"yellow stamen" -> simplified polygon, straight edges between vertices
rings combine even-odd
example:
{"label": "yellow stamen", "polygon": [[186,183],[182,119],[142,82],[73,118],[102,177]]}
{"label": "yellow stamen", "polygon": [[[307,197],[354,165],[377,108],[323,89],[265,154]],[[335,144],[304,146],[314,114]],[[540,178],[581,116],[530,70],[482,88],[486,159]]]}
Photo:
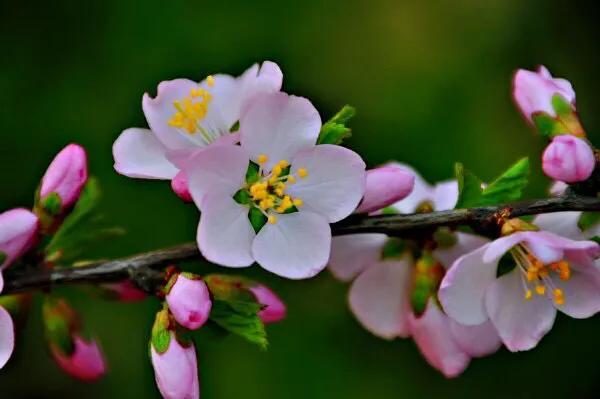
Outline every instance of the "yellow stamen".
{"label": "yellow stamen", "polygon": [[535,288],[537,294],[540,295],[544,295],[546,291],[546,287],[543,285],[537,285]]}
{"label": "yellow stamen", "polygon": [[308,176],[308,173],[306,169],[304,168],[299,168],[297,172],[299,177],[302,178],[304,178]]}
{"label": "yellow stamen", "polygon": [[553,290],[554,300],[557,305],[561,305],[564,304],[565,300],[564,298],[564,294],[562,290],[558,288],[557,288]]}
{"label": "yellow stamen", "polygon": [[259,164],[263,164],[267,162],[268,161],[268,157],[264,154],[260,154],[257,160]]}
{"label": "yellow stamen", "polygon": [[287,178],[287,183],[292,184],[296,182],[296,178],[294,176],[290,175]]}
{"label": "yellow stamen", "polygon": [[212,75],[210,75],[206,77],[206,82],[209,87],[214,87],[215,83],[215,80],[213,76]]}
{"label": "yellow stamen", "polygon": [[269,215],[268,218],[268,222],[271,224],[275,224],[277,221],[277,217],[274,215]]}
{"label": "yellow stamen", "polygon": [[299,207],[303,206],[303,202],[302,199],[298,198],[295,198],[293,201],[293,205],[297,207]]}
{"label": "yellow stamen", "polygon": [[280,160],[279,163],[278,163],[281,168],[285,168],[289,166],[290,165],[288,161],[286,160]]}
{"label": "yellow stamen", "polygon": [[527,300],[531,300],[533,296],[532,291],[528,289],[525,294],[525,299]]}

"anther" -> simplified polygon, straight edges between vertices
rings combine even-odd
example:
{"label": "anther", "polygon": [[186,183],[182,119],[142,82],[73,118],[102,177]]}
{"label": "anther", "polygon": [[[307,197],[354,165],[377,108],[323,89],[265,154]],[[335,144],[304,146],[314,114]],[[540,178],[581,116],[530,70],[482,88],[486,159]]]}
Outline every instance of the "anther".
{"label": "anther", "polygon": [[546,291],[546,287],[543,285],[537,285],[535,288],[537,294],[540,295],[544,295]]}
{"label": "anther", "polygon": [[213,76],[212,75],[210,75],[206,77],[206,82],[209,87],[214,87],[215,83],[215,80]]}
{"label": "anther", "polygon": [[277,221],[277,217],[274,215],[269,215],[268,218],[268,222],[271,224],[275,224]]}
{"label": "anther", "polygon": [[531,290],[528,289],[525,293],[525,299],[527,300],[531,300],[533,295]]}
{"label": "anther", "polygon": [[299,168],[297,172],[299,177],[302,178],[304,178],[308,176],[308,173],[306,169],[304,168]]}
{"label": "anther", "polygon": [[259,164],[263,164],[267,162],[268,161],[268,157],[264,154],[260,154],[257,160]]}

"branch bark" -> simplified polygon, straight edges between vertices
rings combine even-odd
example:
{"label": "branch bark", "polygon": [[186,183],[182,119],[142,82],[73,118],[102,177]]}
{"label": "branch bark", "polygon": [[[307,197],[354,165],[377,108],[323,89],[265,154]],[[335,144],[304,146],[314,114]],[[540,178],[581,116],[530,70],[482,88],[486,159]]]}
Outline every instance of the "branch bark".
{"label": "branch bark", "polygon": [[[508,218],[564,211],[600,211],[600,198],[573,195],[522,202],[511,204],[406,215],[386,215],[368,216],[354,215],[343,221],[332,225],[332,234],[337,235],[364,233],[382,233],[392,236],[405,236],[431,230],[443,226],[468,226],[476,231],[492,237],[498,232],[499,222],[502,218]],[[165,281],[162,271],[166,266],[174,263],[202,258],[195,243],[188,243],[177,246],[144,253],[124,258],[94,263],[86,266],[71,268],[58,268],[50,270],[35,268],[16,270],[8,269],[5,275],[3,294],[11,294],[34,289],[42,289],[61,284],[81,284],[114,282],[130,278],[141,288],[150,293],[154,293],[159,285]]]}

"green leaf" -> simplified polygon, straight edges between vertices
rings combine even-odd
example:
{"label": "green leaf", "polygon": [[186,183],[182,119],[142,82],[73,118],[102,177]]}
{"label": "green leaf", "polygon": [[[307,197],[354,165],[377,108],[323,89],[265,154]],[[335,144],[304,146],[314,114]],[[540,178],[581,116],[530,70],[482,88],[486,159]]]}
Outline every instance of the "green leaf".
{"label": "green leaf", "polygon": [[266,349],[268,342],[264,325],[257,314],[262,308],[260,304],[250,301],[243,301],[237,300],[227,301],[219,299],[214,299],[212,305],[210,320],[225,330],[241,337],[252,343],[259,345],[262,349]]}
{"label": "green leaf", "polygon": [[61,205],[62,201],[58,193],[54,192],[49,193],[41,202],[41,205],[43,209],[51,215],[55,216],[61,213]]}
{"label": "green leaf", "polygon": [[595,236],[588,239],[595,242],[599,244],[600,244],[600,236]]}
{"label": "green leaf", "polygon": [[267,221],[267,217],[257,208],[253,206],[252,205],[249,209],[248,217],[252,226],[254,229],[257,234],[266,223]]}
{"label": "green leaf", "polygon": [[250,161],[246,174],[246,181],[248,185],[250,185],[258,181],[260,177],[259,174],[259,165],[251,161]]}
{"label": "green leaf", "polygon": [[233,198],[236,202],[240,204],[245,205],[250,203],[250,196],[246,189],[240,189],[242,190],[238,190],[234,195]]}
{"label": "green leaf", "polygon": [[406,244],[404,240],[393,237],[389,237],[385,243],[382,250],[382,258],[385,259],[393,258],[397,258],[401,257],[404,253],[406,249]]}
{"label": "green leaf", "polygon": [[8,257],[6,253],[2,251],[0,251],[0,265],[1,265],[6,261],[7,257]]}
{"label": "green leaf", "polygon": [[63,299],[58,300],[49,296],[45,296],[42,311],[46,337],[50,345],[65,355],[71,355],[74,351],[74,343],[72,340],[71,333],[75,326],[75,313]]}
{"label": "green leaf", "polygon": [[317,144],[341,144],[343,140],[351,136],[351,128],[346,127],[346,123],[355,115],[355,109],[349,105],[345,105],[341,110],[322,126],[319,136],[317,140]]}
{"label": "green leaf", "polygon": [[482,183],[480,179],[472,173],[464,168],[462,164],[456,164],[455,170],[459,188],[459,197],[456,208],[462,208],[493,205],[508,202],[512,202],[520,199],[523,191],[528,182],[529,170],[529,162],[528,158],[523,158],[515,163],[500,176],[486,187],[482,189]]}
{"label": "green leaf", "polygon": [[151,337],[151,345],[153,346],[157,353],[161,354],[167,351],[170,343],[171,336],[170,332],[168,328],[170,324],[169,317],[169,313],[167,309],[164,309],[156,313],[155,321],[152,328]]}
{"label": "green leaf", "polygon": [[112,226],[108,226],[104,223],[102,215],[97,214],[97,208],[101,195],[99,187],[96,179],[90,178],[84,188],[78,201],[72,211],[65,219],[46,247],[45,250],[46,257],[53,260],[67,263],[75,260],[85,251],[92,246],[105,243],[107,240],[126,233],[122,228]]}
{"label": "green leaf", "polygon": [[457,237],[455,233],[446,227],[442,227],[437,229],[434,233],[433,237],[439,248],[449,248],[453,246],[457,243]]}
{"label": "green leaf", "polygon": [[599,223],[600,223],[600,212],[582,212],[582,213],[578,221],[578,227],[583,231],[587,230],[592,227]]}
{"label": "green leaf", "polygon": [[561,117],[569,115],[573,112],[571,105],[566,99],[559,94],[554,94],[552,98],[552,104],[553,108],[558,116]]}
{"label": "green leaf", "polygon": [[532,114],[532,119],[537,129],[541,135],[547,138],[551,138],[557,135],[567,133],[564,125],[557,120],[546,113],[542,112],[537,112]]}

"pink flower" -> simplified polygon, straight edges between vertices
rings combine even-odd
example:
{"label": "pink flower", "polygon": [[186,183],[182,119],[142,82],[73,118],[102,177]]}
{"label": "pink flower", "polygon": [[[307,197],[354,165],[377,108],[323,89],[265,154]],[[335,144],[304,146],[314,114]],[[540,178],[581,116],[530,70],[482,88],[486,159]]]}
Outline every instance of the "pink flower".
{"label": "pink flower", "polygon": [[[411,256],[383,258],[383,250],[389,238],[382,234],[357,234],[334,237],[329,267],[334,275],[345,282],[354,279],[349,294],[349,306],[360,323],[373,334],[385,339],[402,338],[412,336],[426,360],[447,377],[454,377],[463,372],[472,357],[483,356],[494,352],[500,347],[500,340],[490,323],[465,327],[448,318],[439,307],[433,297],[429,297],[421,314],[417,314],[411,303],[411,294],[419,272]],[[412,213],[419,209],[428,210],[443,210],[452,208],[457,201],[458,193],[456,182],[446,182],[433,187],[426,183],[416,172],[415,187],[411,195],[390,207],[401,213]],[[444,274],[443,267],[447,267],[460,255],[484,244],[485,240],[474,235],[455,233],[456,243],[448,248],[439,248],[432,253],[434,260],[442,267],[430,278],[433,285],[440,279],[439,273]]]}
{"label": "pink flower", "polygon": [[110,292],[116,295],[116,299],[122,302],[135,302],[143,300],[147,297],[146,293],[140,289],[130,280],[125,280],[120,282],[101,285]]}
{"label": "pink flower", "polygon": [[61,201],[61,210],[68,208],[76,202],[86,181],[88,176],[87,167],[87,158],[85,150],[80,146],[76,144],[69,144],[56,155],[43,176],[40,191],[40,198],[42,202],[52,193],[57,193]]}
{"label": "pink flower", "polygon": [[249,287],[249,289],[254,295],[256,299],[261,305],[266,307],[257,314],[265,324],[278,322],[285,318],[286,314],[286,307],[282,300],[270,289],[266,285],[258,285]]}
{"label": "pink flower", "polygon": [[359,206],[356,210],[357,213],[369,213],[386,207],[404,198],[409,195],[413,188],[415,179],[413,174],[398,164],[392,163],[366,171],[366,184],[364,196]]}
{"label": "pink flower", "polygon": [[555,118],[556,113],[552,105],[552,98],[556,93],[561,96],[574,107],[575,97],[575,93],[570,83],[566,79],[553,78],[544,66],[540,66],[536,72],[519,69],[516,73],[513,80],[513,97],[520,111],[528,121],[532,122],[532,114],[539,112],[544,112]]}
{"label": "pink flower", "polygon": [[[258,97],[240,119],[241,146],[214,146],[199,153],[191,160],[186,160],[183,165],[188,178],[192,197],[202,213],[198,233],[198,245],[205,258],[212,262],[231,267],[243,267],[251,265],[255,261],[267,270],[284,277],[295,279],[312,277],[325,267],[330,252],[331,234],[329,224],[345,218],[355,209],[364,193],[365,175],[365,164],[356,153],[336,145],[315,145],[321,126],[319,114],[308,100],[279,92]],[[253,217],[258,215],[265,224],[255,230],[249,219],[249,212]],[[245,180],[250,166],[250,176],[252,180]],[[253,170],[250,161],[258,166]]]}
{"label": "pink flower", "polygon": [[[1,306],[0,307],[0,369],[2,369],[8,361],[12,355],[14,348],[15,335],[14,332],[14,326],[12,318],[8,311]],[[2,274],[0,270],[0,279]],[[0,286],[0,294],[2,290]]]}
{"label": "pink flower", "polygon": [[[37,216],[28,210],[19,208],[0,213],[0,271],[8,266],[26,252],[34,242],[38,227],[38,220]],[[0,291],[2,290],[3,282],[0,272]]]}
{"label": "pink flower", "polygon": [[156,382],[164,399],[197,399],[200,397],[196,353],[193,344],[184,347],[177,341],[175,333],[169,331],[170,337],[168,348],[163,354],[158,353],[155,348],[151,344],[151,356],[152,364],[154,369]]}
{"label": "pink flower", "polygon": [[53,346],[51,347],[52,355],[61,369],[74,378],[87,382],[92,382],[97,380],[103,376],[106,372],[106,367],[104,359],[100,350],[97,344],[94,340],[87,342],[77,335],[72,336],[74,347],[74,352],[67,356]]}
{"label": "pink flower", "polygon": [[583,181],[589,178],[594,170],[596,163],[594,152],[588,143],[584,140],[571,135],[560,135],[553,138],[552,142],[549,144],[543,154],[542,161],[542,167],[545,174],[553,179],[564,182],[571,183]]}
{"label": "pink flower", "polygon": [[[257,63],[237,78],[222,74],[208,77],[200,83],[185,79],[179,79],[161,82],[158,87],[157,97],[152,98],[146,92],[142,102],[144,113],[151,130],[139,128],[126,129],[113,144],[113,152],[116,171],[128,177],[150,179],[165,179],[170,180],[176,177],[179,169],[168,160],[168,154],[172,151],[180,156],[217,144],[236,143],[239,139],[239,134],[230,134],[232,128],[240,118],[242,111],[252,102],[254,97],[259,94],[279,91],[282,83],[282,72],[275,63],[265,61],[260,68]],[[181,180],[175,183],[178,195],[182,193]]]}
{"label": "pink flower", "polygon": [[172,190],[185,202],[192,202],[192,197],[190,191],[189,193],[188,180],[186,175],[183,171],[179,171],[176,176],[172,179],[171,184]]}
{"label": "pink flower", "polygon": [[[514,233],[491,242],[459,258],[444,278],[439,293],[440,300],[447,314],[461,324],[472,325],[491,321],[506,346],[512,351],[528,350],[536,346],[539,341],[552,327],[557,309],[574,318],[587,318],[600,311],[600,270],[594,266],[594,260],[600,252],[600,246],[593,241],[575,241],[544,231],[527,231]],[[497,278],[498,264],[504,253],[510,253],[517,266],[511,271]]]}
{"label": "pink flower", "polygon": [[199,329],[208,320],[212,305],[208,288],[206,284],[203,280],[185,277],[185,274],[179,274],[172,278],[176,279],[170,290],[166,296],[166,300],[170,310],[176,321],[181,325],[191,330]]}

